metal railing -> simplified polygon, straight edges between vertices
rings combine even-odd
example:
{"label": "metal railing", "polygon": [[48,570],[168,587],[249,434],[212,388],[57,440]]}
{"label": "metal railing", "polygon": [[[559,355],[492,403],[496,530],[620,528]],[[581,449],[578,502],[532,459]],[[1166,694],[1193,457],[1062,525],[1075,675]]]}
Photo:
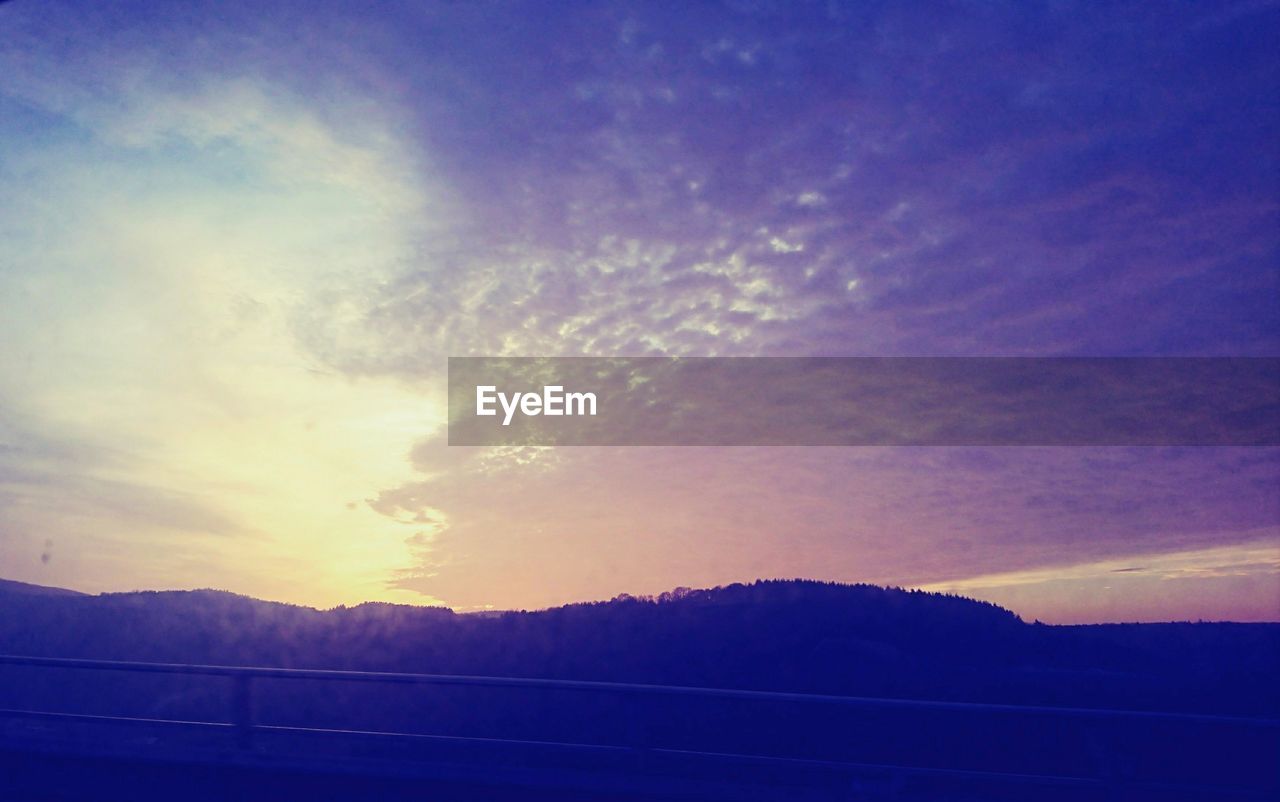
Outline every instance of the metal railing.
{"label": "metal railing", "polygon": [[211,727],[234,732],[239,749],[251,750],[257,733],[326,733],[411,739],[433,739],[534,745],[597,750],[639,750],[720,759],[884,769],[900,774],[952,777],[986,777],[1029,782],[1051,782],[1067,785],[1107,785],[1115,780],[1104,771],[1093,777],[1050,776],[912,766],[892,766],[794,758],[663,749],[660,744],[642,743],[608,746],[514,739],[475,738],[400,732],[295,727],[261,723],[254,719],[254,680],[303,680],[394,685],[453,686],[561,691],[631,697],[682,697],[790,704],[882,712],[904,711],[1000,714],[1102,722],[1144,722],[1178,724],[1224,725],[1273,735],[1280,730],[1280,720],[1218,715],[918,700],[577,680],[511,677],[157,663],[9,655],[0,655],[0,665],[119,672],[226,677],[230,683],[231,714],[228,721],[192,721],[29,710],[0,710],[0,718],[26,718],[107,723]]}

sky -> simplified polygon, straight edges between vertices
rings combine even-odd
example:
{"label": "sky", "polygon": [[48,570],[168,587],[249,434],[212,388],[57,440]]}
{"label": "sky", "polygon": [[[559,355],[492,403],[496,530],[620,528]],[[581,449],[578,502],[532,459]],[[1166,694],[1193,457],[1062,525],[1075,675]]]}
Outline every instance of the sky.
{"label": "sky", "polygon": [[966,593],[1048,622],[1195,619],[1280,620],[1280,448],[461,448],[444,445],[447,356],[1280,356],[1280,61],[1274,55],[1280,16],[1276,3],[563,3],[74,3],[18,1],[0,4],[0,576],[92,592],[207,587],[319,607],[379,600],[476,610],[524,608],[781,576],[875,583]]}

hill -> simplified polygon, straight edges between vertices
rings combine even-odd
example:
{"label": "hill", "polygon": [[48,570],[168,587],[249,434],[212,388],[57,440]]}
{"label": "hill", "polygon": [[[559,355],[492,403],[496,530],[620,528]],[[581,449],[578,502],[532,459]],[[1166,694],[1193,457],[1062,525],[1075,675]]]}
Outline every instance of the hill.
{"label": "hill", "polygon": [[0,595],[7,594],[20,594],[50,596],[85,596],[82,592],[62,588],[38,585],[9,580],[0,579]]}
{"label": "hill", "polygon": [[871,586],[801,581],[763,581],[705,590],[680,589],[651,599],[622,596],[610,601],[480,616],[458,615],[447,609],[373,603],[322,611],[208,590],[87,595],[9,582],[0,585],[0,653],[150,661],[544,677],[912,698],[1247,714],[1280,713],[1275,677],[1280,674],[1280,624],[1189,623],[1080,626],[1031,625],[997,606],[960,597]]}

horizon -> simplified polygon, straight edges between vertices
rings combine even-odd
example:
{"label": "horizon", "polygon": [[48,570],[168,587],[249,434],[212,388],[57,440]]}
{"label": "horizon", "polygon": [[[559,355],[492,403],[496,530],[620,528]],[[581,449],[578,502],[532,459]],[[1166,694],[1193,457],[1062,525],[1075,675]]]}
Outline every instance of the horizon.
{"label": "horizon", "polygon": [[968,602],[992,606],[1015,615],[1022,623],[1064,627],[1085,626],[1108,626],[1178,624],[1280,624],[1280,618],[1271,620],[1201,619],[1170,619],[1058,622],[1026,617],[1017,611],[996,603],[954,591],[811,579],[798,577],[764,577],[709,587],[676,587],[657,593],[636,594],[623,591],[609,598],[578,599],[536,608],[489,608],[469,609],[409,601],[392,602],[372,600],[322,607],[248,595],[224,588],[208,587],[173,588],[141,588],[87,592],[68,587],[40,585],[0,577],[0,591],[6,584],[26,586],[40,590],[62,591],[86,598],[143,594],[189,593],[209,593],[222,594],[266,604],[296,607],[322,613],[368,605],[385,605],[446,611],[458,615],[474,615],[547,612],[573,606],[605,604],[622,601],[634,601],[646,603],[664,603],[662,596],[675,592],[710,593],[738,587],[748,587],[763,583],[831,585],[842,588],[866,587],[881,590],[955,598]]}
{"label": "horizon", "polygon": [[297,1],[128,3],[0,2],[0,573],[22,582],[99,592],[127,587],[211,587],[323,609],[370,600],[480,610],[539,607],[778,575],[954,592],[1050,622],[1280,619],[1280,446],[466,447],[448,445],[448,358],[590,356],[1280,357],[1280,108],[1273,102],[1280,10],[1246,3],[1172,10],[1139,4],[964,7],[734,1],[702,6],[387,3],[371,10]]}

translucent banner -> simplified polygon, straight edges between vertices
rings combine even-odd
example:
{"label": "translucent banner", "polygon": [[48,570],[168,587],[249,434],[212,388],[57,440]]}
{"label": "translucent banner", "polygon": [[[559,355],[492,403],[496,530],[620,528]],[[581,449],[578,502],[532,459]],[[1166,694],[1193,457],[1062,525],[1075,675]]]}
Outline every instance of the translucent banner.
{"label": "translucent banner", "polygon": [[649,446],[704,445],[903,446],[1280,445],[1280,358],[792,358],[788,357],[670,358],[512,358],[456,357],[449,360],[449,444],[464,446]]}

